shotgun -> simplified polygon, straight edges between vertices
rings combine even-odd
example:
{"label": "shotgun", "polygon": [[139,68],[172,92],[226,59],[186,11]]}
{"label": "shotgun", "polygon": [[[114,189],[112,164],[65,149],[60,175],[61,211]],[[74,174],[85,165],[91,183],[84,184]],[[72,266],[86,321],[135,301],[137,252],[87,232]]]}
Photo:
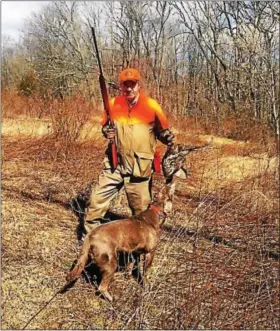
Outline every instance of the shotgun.
{"label": "shotgun", "polygon": [[[103,72],[97,44],[96,36],[95,35],[95,31],[93,27],[91,27],[92,34],[96,52],[97,62],[98,60],[99,72],[99,81],[103,102],[104,108],[107,115],[107,122],[110,128],[115,128],[114,122],[112,120],[110,114],[110,109],[108,93],[107,91],[105,79],[103,75]],[[116,138],[112,138],[109,142],[109,149],[108,147],[109,155],[109,159],[112,169],[114,170],[117,168],[118,164],[118,160],[116,142]]]}

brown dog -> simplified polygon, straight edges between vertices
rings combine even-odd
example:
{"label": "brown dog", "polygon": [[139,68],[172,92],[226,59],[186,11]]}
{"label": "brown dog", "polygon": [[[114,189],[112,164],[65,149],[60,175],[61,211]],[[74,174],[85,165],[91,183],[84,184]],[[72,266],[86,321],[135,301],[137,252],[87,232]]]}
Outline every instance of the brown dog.
{"label": "brown dog", "polygon": [[100,268],[102,278],[98,289],[103,296],[111,302],[113,298],[108,291],[108,286],[113,277],[118,265],[117,262],[118,252],[129,253],[144,254],[144,277],[151,266],[156,248],[159,241],[160,230],[165,220],[166,214],[170,212],[172,208],[172,201],[175,189],[175,183],[172,182],[162,187],[155,202],[149,208],[138,215],[127,219],[119,220],[101,225],[91,231],[86,237],[83,245],[76,265],[72,271],[67,275],[66,280],[71,282],[81,274],[87,263],[89,258]]}

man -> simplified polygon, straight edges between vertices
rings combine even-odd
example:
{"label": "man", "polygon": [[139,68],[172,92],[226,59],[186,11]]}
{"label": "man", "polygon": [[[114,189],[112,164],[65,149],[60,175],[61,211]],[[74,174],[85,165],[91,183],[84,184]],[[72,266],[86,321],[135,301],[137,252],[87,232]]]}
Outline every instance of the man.
{"label": "man", "polygon": [[102,133],[108,139],[116,138],[119,164],[115,170],[111,169],[107,149],[104,161],[104,168],[101,174],[97,185],[91,194],[90,201],[85,217],[84,227],[87,233],[102,221],[102,219],[109,208],[110,203],[124,185],[129,205],[134,215],[139,213],[147,208],[151,201],[151,197],[149,185],[153,170],[152,167],[157,139],[166,144],[172,144],[174,136],[168,128],[168,124],[165,116],[160,106],[157,102],[140,91],[141,87],[141,80],[140,73],[135,69],[129,68],[122,71],[119,78],[122,95],[111,99],[110,102],[110,115],[115,125],[115,129],[110,128],[107,123],[107,117],[105,113],[102,124]]}

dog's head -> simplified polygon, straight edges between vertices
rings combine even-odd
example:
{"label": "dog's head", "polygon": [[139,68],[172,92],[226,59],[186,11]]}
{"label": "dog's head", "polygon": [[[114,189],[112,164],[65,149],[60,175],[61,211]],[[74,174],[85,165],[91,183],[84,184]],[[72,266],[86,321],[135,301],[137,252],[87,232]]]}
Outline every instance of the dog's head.
{"label": "dog's head", "polygon": [[166,215],[167,213],[167,215],[171,213],[173,204],[172,204],[175,191],[175,182],[173,179],[171,182],[164,185],[160,190],[156,198],[155,203]]}

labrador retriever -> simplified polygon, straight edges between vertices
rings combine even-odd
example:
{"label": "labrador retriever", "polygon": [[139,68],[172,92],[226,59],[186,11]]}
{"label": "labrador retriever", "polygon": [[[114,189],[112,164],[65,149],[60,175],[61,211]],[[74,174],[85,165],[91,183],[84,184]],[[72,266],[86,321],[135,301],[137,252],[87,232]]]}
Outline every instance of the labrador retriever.
{"label": "labrador retriever", "polygon": [[112,302],[113,298],[108,291],[108,287],[113,278],[118,266],[118,253],[123,253],[144,254],[144,262],[143,267],[144,273],[142,281],[142,285],[144,286],[148,269],[151,267],[155,252],[159,241],[160,231],[167,214],[171,212],[172,208],[172,201],[175,189],[175,182],[171,181],[163,186],[154,202],[147,209],[136,216],[103,224],[92,230],[85,238],[76,266],[69,273],[65,279],[69,282],[77,278],[81,274],[90,258],[99,268],[101,273],[101,281],[98,288],[100,294],[108,300]]}

